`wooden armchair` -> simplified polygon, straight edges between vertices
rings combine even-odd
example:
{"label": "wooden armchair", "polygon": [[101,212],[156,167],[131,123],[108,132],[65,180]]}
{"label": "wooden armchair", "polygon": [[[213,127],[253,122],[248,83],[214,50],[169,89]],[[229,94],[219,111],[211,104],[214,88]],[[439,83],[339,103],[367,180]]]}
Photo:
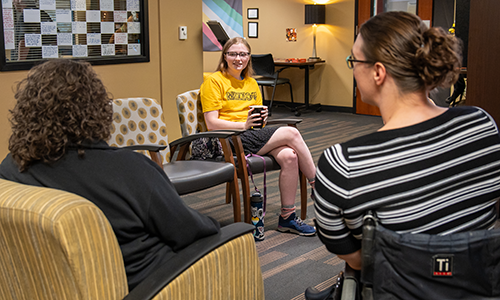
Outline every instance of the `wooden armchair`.
{"label": "wooden armchair", "polygon": [[[200,100],[199,99],[199,90],[197,89],[178,95],[176,100],[183,137],[187,137],[202,132],[207,132],[207,128],[205,122]],[[238,162],[245,161],[245,156],[239,136],[236,134],[232,136],[235,151],[234,156],[234,162],[237,169],[237,174],[242,186],[244,213],[244,222],[251,223],[250,194],[249,174],[246,163],[242,164]],[[304,174],[299,171],[301,199],[301,217],[304,221],[307,217],[307,180]],[[264,163],[262,159],[255,157],[249,157],[248,164],[252,174],[258,174],[264,172]],[[282,169],[273,157],[268,155],[264,155],[265,163],[265,168],[267,172],[273,171]],[[275,120],[268,120],[267,125],[274,125],[283,124],[296,127],[296,125],[302,121],[298,119],[277,119]]]}

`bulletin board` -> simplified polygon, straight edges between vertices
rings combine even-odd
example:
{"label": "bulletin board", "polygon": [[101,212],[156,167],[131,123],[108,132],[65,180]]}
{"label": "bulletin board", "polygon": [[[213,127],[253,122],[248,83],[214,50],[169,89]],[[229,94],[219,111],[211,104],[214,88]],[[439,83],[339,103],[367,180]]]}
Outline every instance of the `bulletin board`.
{"label": "bulletin board", "polygon": [[0,49],[0,71],[19,70],[29,69],[34,65],[49,59],[60,58],[86,60],[93,64],[111,64],[145,62],[149,61],[149,40],[147,14],[147,0],[1,0],[2,23],[0,33],[3,43]]}

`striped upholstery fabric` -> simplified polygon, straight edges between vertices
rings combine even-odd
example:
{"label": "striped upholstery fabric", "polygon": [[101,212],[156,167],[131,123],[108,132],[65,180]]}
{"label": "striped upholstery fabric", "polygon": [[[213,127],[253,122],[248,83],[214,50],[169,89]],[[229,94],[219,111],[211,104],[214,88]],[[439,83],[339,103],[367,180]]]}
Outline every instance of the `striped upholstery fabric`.
{"label": "striped upholstery fabric", "polygon": [[[123,98],[123,99],[113,99],[113,122],[111,130],[111,137],[109,143],[110,146],[119,147],[134,145],[150,144],[163,145],[167,145],[165,150],[160,151],[161,160],[162,164],[170,162],[170,150],[168,146],[168,140],[167,129],[164,120],[162,108],[156,100],[151,98]],[[137,151],[140,152],[149,157],[149,154],[145,151]]]}
{"label": "striped upholstery fabric", "polygon": [[262,275],[260,265],[253,235],[249,233],[227,243],[208,254],[185,271],[160,292],[153,300],[166,300],[183,299],[187,300],[210,299],[229,299],[254,300],[264,299],[264,288]]}
{"label": "striped upholstery fabric", "polygon": [[182,136],[185,137],[195,133],[206,132],[207,130],[201,105],[201,101],[198,101],[199,93],[199,89],[195,89],[181,94],[177,96],[176,101],[177,108],[178,110]]}
{"label": "striped upholstery fabric", "polygon": [[[101,300],[123,299],[128,293],[128,287],[122,255],[115,236],[104,214],[91,202],[74,194],[58,190],[24,185],[0,179],[0,299],[5,300],[61,299],[76,300],[84,299]],[[203,257],[166,286],[154,299],[213,299],[264,299],[264,291],[262,274],[253,235],[249,233],[231,240]]]}
{"label": "striped upholstery fabric", "polygon": [[115,236],[106,218],[100,210],[91,202],[76,195],[58,190],[24,185],[0,179],[0,275],[0,299],[72,299],[121,299],[128,293],[128,289],[122,255]]}

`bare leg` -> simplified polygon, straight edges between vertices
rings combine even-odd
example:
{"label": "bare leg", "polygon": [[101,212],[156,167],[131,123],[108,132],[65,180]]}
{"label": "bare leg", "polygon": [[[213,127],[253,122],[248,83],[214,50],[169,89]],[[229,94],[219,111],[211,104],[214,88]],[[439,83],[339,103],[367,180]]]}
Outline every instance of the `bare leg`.
{"label": "bare leg", "polygon": [[308,179],[313,180],[315,176],[316,169],[314,165],[312,157],[308,148],[298,130],[293,127],[280,127],[273,135],[268,142],[257,154],[261,155],[268,153],[274,157],[281,166],[279,185],[282,207],[289,207],[294,205],[298,181],[298,169],[302,170]]}
{"label": "bare leg", "polygon": [[[277,159],[276,156],[271,153],[271,151],[277,148],[285,146],[294,149],[298,159],[298,164],[300,169],[310,181],[315,178],[316,170],[311,154],[299,131],[295,128],[290,126],[285,126],[279,128],[273,135],[266,144],[257,154],[261,155],[269,153],[270,154]],[[280,162],[280,166],[284,167]]]}
{"label": "bare leg", "polygon": [[279,178],[279,187],[282,207],[287,207],[291,208],[294,207],[297,187],[298,183],[299,175],[298,169],[297,156],[294,150],[288,147],[284,146],[282,147],[276,148],[268,153],[273,156],[280,165],[281,167]]}

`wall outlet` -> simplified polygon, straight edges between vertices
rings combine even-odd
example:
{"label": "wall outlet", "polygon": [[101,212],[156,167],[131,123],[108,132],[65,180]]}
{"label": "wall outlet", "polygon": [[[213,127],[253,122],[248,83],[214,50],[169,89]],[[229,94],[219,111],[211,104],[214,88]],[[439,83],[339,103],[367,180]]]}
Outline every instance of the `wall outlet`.
{"label": "wall outlet", "polygon": [[187,26],[179,26],[179,39],[182,40],[186,40],[187,38]]}

